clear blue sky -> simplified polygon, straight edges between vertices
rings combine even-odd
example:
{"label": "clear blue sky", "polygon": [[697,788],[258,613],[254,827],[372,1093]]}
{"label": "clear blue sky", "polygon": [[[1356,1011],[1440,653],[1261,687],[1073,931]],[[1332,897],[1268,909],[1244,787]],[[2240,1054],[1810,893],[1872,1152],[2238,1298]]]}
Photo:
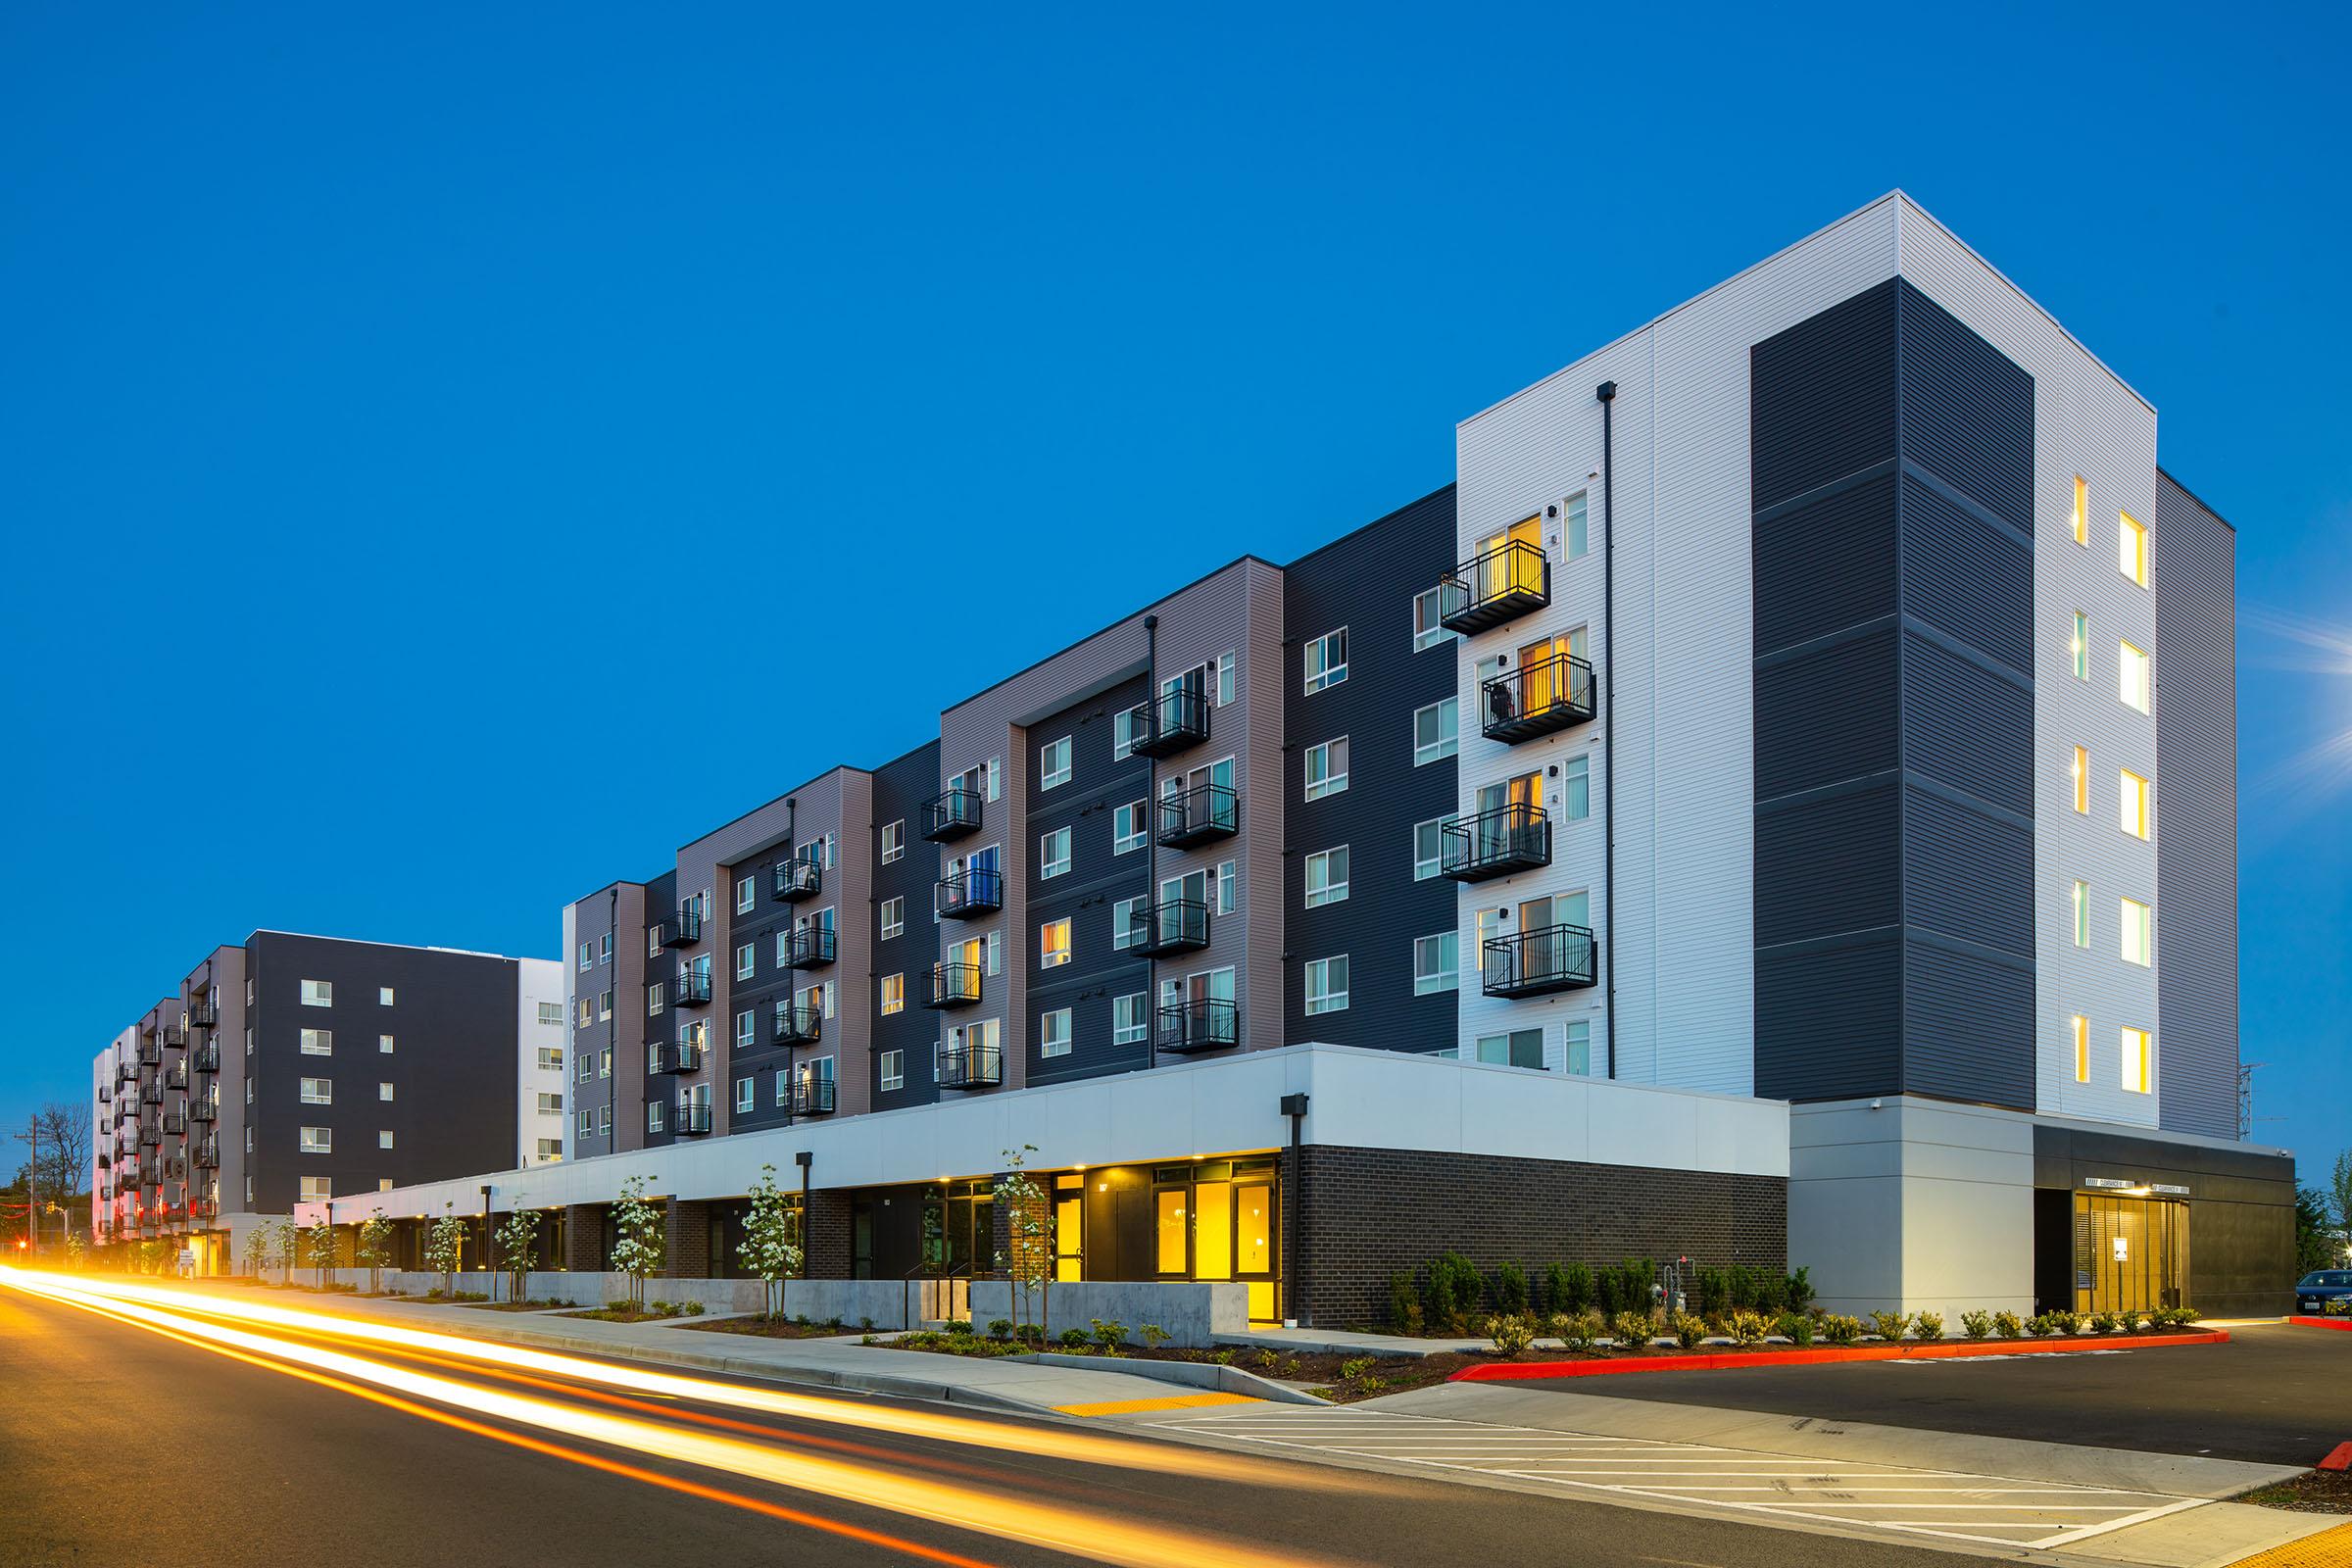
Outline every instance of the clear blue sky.
{"label": "clear blue sky", "polygon": [[[2238,525],[2241,568],[2245,1056],[2260,1061],[2257,1133],[2322,1162],[2350,1140],[2352,571],[2341,14],[2136,10],[2056,30],[2038,8],[1780,15],[1443,8],[1407,15],[897,9],[869,31],[844,7],[96,7],[24,1],[0,12],[0,466],[8,760],[0,780],[19,1002],[0,1022],[0,1125],[84,1087],[87,1056],[213,946],[266,925],[555,956],[561,905],[839,760],[874,763],[921,740],[944,705],[1246,549],[1280,561],[1447,481],[1454,421],[1894,185],[1906,188],[2045,305],[2160,409],[2163,461]],[[949,644],[926,645],[922,607],[949,590],[995,606]]]}

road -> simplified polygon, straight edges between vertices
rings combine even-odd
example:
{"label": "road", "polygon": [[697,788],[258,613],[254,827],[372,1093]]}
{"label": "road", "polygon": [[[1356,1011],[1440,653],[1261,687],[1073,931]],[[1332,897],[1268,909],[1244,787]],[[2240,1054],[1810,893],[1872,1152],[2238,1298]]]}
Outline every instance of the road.
{"label": "road", "polygon": [[466,1351],[432,1353],[364,1338],[160,1311],[142,1324],[36,1294],[0,1288],[0,1564],[244,1564],[314,1560],[442,1568],[451,1562],[600,1564],[863,1564],[1054,1565],[1094,1562],[1198,1568],[1393,1563],[1488,1568],[1497,1562],[1838,1568],[1990,1561],[1910,1546],[1219,1453],[1089,1428],[564,1357],[569,1372],[520,1363],[533,1353],[478,1341]]}

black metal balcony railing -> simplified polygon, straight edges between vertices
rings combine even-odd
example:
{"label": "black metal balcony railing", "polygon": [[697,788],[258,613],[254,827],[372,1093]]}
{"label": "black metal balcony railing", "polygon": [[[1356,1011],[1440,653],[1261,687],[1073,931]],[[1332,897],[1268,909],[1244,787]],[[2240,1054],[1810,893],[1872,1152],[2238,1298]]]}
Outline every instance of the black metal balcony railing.
{"label": "black metal balcony railing", "polygon": [[161,1040],[154,1036],[142,1037],[137,1050],[137,1058],[140,1065],[153,1066],[161,1065],[163,1048]]}
{"label": "black metal balcony railing", "polygon": [[1209,910],[1205,902],[1180,899],[1135,908],[1131,914],[1131,948],[1146,955],[1160,956],[1198,951],[1209,945]]}
{"label": "black metal balcony railing", "polygon": [[982,799],[978,791],[968,786],[958,785],[926,803],[922,814],[922,837],[929,841],[940,842],[960,838],[978,830],[981,824]]}
{"label": "black metal balcony railing", "polygon": [[160,1032],[161,1042],[165,1047],[172,1049],[185,1049],[190,1043],[189,1032],[184,1018],[166,1024]]}
{"label": "black metal balcony railing", "polygon": [[772,898],[784,902],[796,902],[820,894],[822,885],[822,867],[817,861],[797,856],[776,863],[772,872]]}
{"label": "black metal balcony railing", "polygon": [[926,1005],[935,1008],[947,1008],[972,1004],[980,1002],[983,974],[980,965],[961,962],[947,962],[933,965],[930,993]]}
{"label": "black metal balcony railing", "polygon": [[945,918],[964,919],[1001,910],[1004,901],[1003,875],[1000,871],[984,867],[974,867],[942,879],[936,884],[938,912]]}
{"label": "black metal balcony railing", "polygon": [[1443,829],[1442,875],[1459,881],[1474,882],[1549,864],[1551,854],[1550,824],[1543,808],[1519,803],[1446,824]]}
{"label": "black metal balcony railing", "polygon": [[955,1047],[943,1049],[939,1052],[937,1081],[942,1090],[970,1090],[999,1086],[1003,1080],[1003,1064],[1001,1047]]}
{"label": "black metal balcony railing", "polygon": [[162,1130],[160,1124],[142,1124],[138,1136],[138,1142],[143,1147],[160,1147],[162,1140]]}
{"label": "black metal balcony railing", "polygon": [[108,1083],[102,1083],[96,1087],[97,1102],[102,1105],[111,1104],[113,1097],[112,1085]]}
{"label": "black metal balcony railing", "polygon": [[1215,999],[1196,999],[1158,1006],[1154,1043],[1156,1052],[1164,1054],[1184,1054],[1228,1048],[1238,1045],[1238,1007],[1234,1002]]}
{"label": "black metal balcony railing", "polygon": [[804,1074],[793,1079],[791,1109],[795,1116],[830,1115],[835,1109],[835,1080],[830,1076]]}
{"label": "black metal balcony railing", "polygon": [[1597,943],[1591,929],[1579,926],[1558,925],[1489,939],[1482,946],[1482,989],[1487,996],[1516,998],[1594,987],[1597,975]]}
{"label": "black metal balcony railing", "polygon": [[1559,653],[1490,679],[1482,684],[1482,731],[1488,738],[1514,744],[1591,721],[1595,715],[1593,673],[1588,662]]}
{"label": "black metal balcony railing", "polygon": [[774,1011],[771,1030],[771,1044],[795,1046],[816,1044],[822,1039],[822,1009],[812,1005],[778,1004]]}
{"label": "black metal balcony railing", "polygon": [[186,1090],[189,1080],[189,1071],[187,1063],[183,1060],[172,1064],[166,1068],[163,1081],[167,1089],[175,1090]]}
{"label": "black metal balcony railing", "polygon": [[192,1054],[191,1062],[193,1069],[200,1074],[217,1074],[220,1070],[220,1053],[218,1041],[207,1041]]}
{"label": "black metal balcony railing", "polygon": [[135,1084],[139,1075],[138,1063],[131,1061],[124,1061],[118,1064],[117,1080],[122,1084]]}
{"label": "black metal balcony railing", "polygon": [[210,1123],[218,1120],[218,1105],[208,1098],[191,1101],[188,1114],[192,1120],[199,1123]]}
{"label": "black metal balcony railing", "polygon": [[193,1000],[188,1005],[187,1018],[192,1025],[204,1028],[212,1028],[218,1026],[218,1005],[208,997]]}
{"label": "black metal balcony railing", "polygon": [[1440,622],[1447,629],[1467,635],[1504,623],[1549,603],[1548,560],[1540,546],[1522,541],[1510,541],[1461,564],[1440,578]]}
{"label": "black metal balcony railing", "polygon": [[142,1085],[140,1093],[140,1103],[151,1105],[162,1105],[164,1095],[164,1087],[160,1079],[148,1081]]}
{"label": "black metal balcony railing", "polygon": [[162,1119],[162,1130],[167,1136],[183,1137],[186,1133],[187,1119],[184,1113],[176,1111],[166,1111]]}
{"label": "black metal balcony railing", "polygon": [[1239,803],[1237,793],[1229,787],[1206,782],[1163,796],[1157,803],[1156,836],[1159,846],[1181,848],[1236,835],[1239,829]]}
{"label": "black metal balcony railing", "polygon": [[698,1136],[710,1134],[712,1127],[712,1108],[709,1103],[683,1099],[676,1103],[673,1131],[681,1136]]}
{"label": "black metal balcony railing", "polygon": [[700,1045],[689,1042],[657,1042],[649,1050],[649,1071],[654,1074],[690,1073],[701,1070],[705,1051]]}
{"label": "black metal balcony railing", "polygon": [[703,919],[698,906],[678,908],[654,926],[655,946],[662,948],[686,946],[700,941]]}
{"label": "black metal balcony railing", "polygon": [[191,1200],[187,1207],[189,1219],[218,1219],[219,1207],[217,1200],[206,1199]]}
{"label": "black metal balcony railing", "polygon": [[1163,758],[1208,740],[1210,733],[1210,707],[1204,690],[1184,684],[1138,705],[1130,721],[1132,751],[1142,755]]}
{"label": "black metal balcony railing", "polygon": [[787,953],[788,967],[804,969],[819,967],[833,963],[837,956],[837,933],[833,928],[822,926],[798,927],[793,931]]}
{"label": "black metal balcony railing", "polygon": [[682,968],[673,975],[667,992],[668,1000],[672,1004],[683,1006],[696,1006],[709,1004],[712,999],[712,983],[709,971]]}
{"label": "black metal balcony railing", "polygon": [[220,1161],[218,1141],[209,1139],[198,1145],[193,1156],[196,1166],[201,1169],[218,1169]]}

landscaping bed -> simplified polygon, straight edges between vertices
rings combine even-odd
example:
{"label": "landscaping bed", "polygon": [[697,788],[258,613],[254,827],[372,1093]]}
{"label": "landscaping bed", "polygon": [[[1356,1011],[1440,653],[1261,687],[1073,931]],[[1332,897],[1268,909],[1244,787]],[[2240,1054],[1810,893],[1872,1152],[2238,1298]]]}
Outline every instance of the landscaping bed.
{"label": "landscaping bed", "polygon": [[2302,1476],[2233,1497],[2231,1501],[2290,1511],[2352,1515],[2352,1472],[2314,1470]]}
{"label": "landscaping bed", "polygon": [[2218,1330],[2187,1333],[2096,1334],[2009,1339],[1876,1341],[1848,1346],[1763,1345],[1750,1348],[1693,1348],[1653,1344],[1630,1350],[1544,1352],[1484,1359],[1451,1375],[1454,1381],[1498,1381],[1765,1366],[2082,1352],[2101,1349],[2144,1348],[2229,1343],[2229,1334]]}
{"label": "landscaping bed", "polygon": [[770,1320],[754,1314],[700,1322],[684,1322],[678,1326],[703,1331],[791,1340],[834,1338],[854,1331],[837,1322],[818,1323],[805,1319],[774,1318]]}
{"label": "landscaping bed", "polygon": [[1422,1356],[1292,1352],[1263,1348],[1182,1349],[1119,1343],[1114,1349],[1084,1336],[1074,1342],[1058,1339],[1035,1346],[1010,1337],[922,1331],[888,1338],[869,1336],[867,1342],[883,1348],[980,1357],[1002,1357],[1047,1348],[1060,1354],[1100,1356],[1111,1370],[1120,1362],[1157,1361],[1231,1366],[1276,1381],[1305,1386],[1313,1395],[1344,1403],[1439,1384],[1467,1366],[1495,1363],[1499,1357],[1485,1351],[1446,1352]]}
{"label": "landscaping bed", "polygon": [[558,1314],[564,1317],[622,1323],[665,1322],[685,1317],[700,1316],[706,1309],[697,1301],[671,1302],[661,1300],[649,1300],[640,1308],[635,1308],[625,1301],[610,1301],[603,1307],[578,1310]]}

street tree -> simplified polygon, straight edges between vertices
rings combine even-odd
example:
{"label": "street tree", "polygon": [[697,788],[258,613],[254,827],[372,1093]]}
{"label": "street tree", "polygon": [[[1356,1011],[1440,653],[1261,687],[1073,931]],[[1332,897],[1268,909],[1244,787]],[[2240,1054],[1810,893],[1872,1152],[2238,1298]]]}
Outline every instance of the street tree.
{"label": "street tree", "polygon": [[336,1250],[336,1238],[334,1228],[329,1220],[323,1217],[307,1231],[307,1249],[309,1259],[318,1270],[318,1284],[322,1291],[331,1283],[330,1271],[334,1265]]}
{"label": "street tree", "polygon": [[739,1248],[739,1259],[763,1282],[763,1316],[771,1321],[783,1313],[787,1281],[801,1270],[805,1254],[793,1240],[797,1229],[795,1211],[776,1183],[774,1165],[763,1165],[760,1182],[752,1190],[744,1243]]}
{"label": "street tree", "polygon": [[368,1216],[359,1227],[355,1251],[355,1263],[369,1270],[369,1294],[379,1294],[381,1269],[390,1262],[392,1226],[390,1220],[380,1213]]}
{"label": "street tree", "polygon": [[273,1229],[274,1252],[281,1271],[281,1284],[291,1286],[291,1270],[300,1262],[301,1240],[302,1232],[289,1217],[276,1223]]}
{"label": "street tree", "polygon": [[271,1228],[265,1224],[256,1227],[248,1233],[244,1252],[245,1259],[252,1276],[258,1281],[262,1279],[270,1258]]}
{"label": "street tree", "polygon": [[616,1239],[612,1256],[614,1264],[627,1278],[631,1313],[643,1311],[645,1281],[662,1269],[663,1254],[663,1226],[662,1212],[644,1198],[645,1177],[633,1177],[622,1184],[614,1208]]}
{"label": "street tree", "polygon": [[61,1201],[70,1197],[83,1195],[89,1191],[92,1126],[88,1106],[52,1101],[42,1105],[33,1115],[33,1135],[37,1145],[29,1168],[42,1198]]}
{"label": "street tree", "polygon": [[1050,1294],[1054,1265],[1054,1216],[1047,1193],[1025,1169],[1027,1155],[1036,1152],[1035,1145],[1023,1145],[1019,1151],[1002,1151],[1005,1170],[993,1183],[994,1211],[1004,1219],[1009,1250],[998,1252],[998,1260],[1014,1294],[1015,1320],[1036,1325],[1039,1339],[1051,1335]]}
{"label": "street tree", "polygon": [[525,1298],[528,1274],[536,1265],[537,1218],[535,1211],[518,1208],[511,1213],[497,1231],[496,1240],[502,1264],[510,1283],[510,1299],[518,1302]]}
{"label": "street tree", "polygon": [[454,1214],[454,1202],[445,1202],[445,1214],[433,1221],[428,1235],[425,1257],[428,1268],[443,1275],[442,1291],[445,1298],[454,1298],[456,1293],[455,1276],[462,1259],[465,1222]]}
{"label": "street tree", "polygon": [[82,1266],[86,1250],[83,1236],[78,1232],[70,1232],[65,1245],[68,1266],[77,1270]]}

